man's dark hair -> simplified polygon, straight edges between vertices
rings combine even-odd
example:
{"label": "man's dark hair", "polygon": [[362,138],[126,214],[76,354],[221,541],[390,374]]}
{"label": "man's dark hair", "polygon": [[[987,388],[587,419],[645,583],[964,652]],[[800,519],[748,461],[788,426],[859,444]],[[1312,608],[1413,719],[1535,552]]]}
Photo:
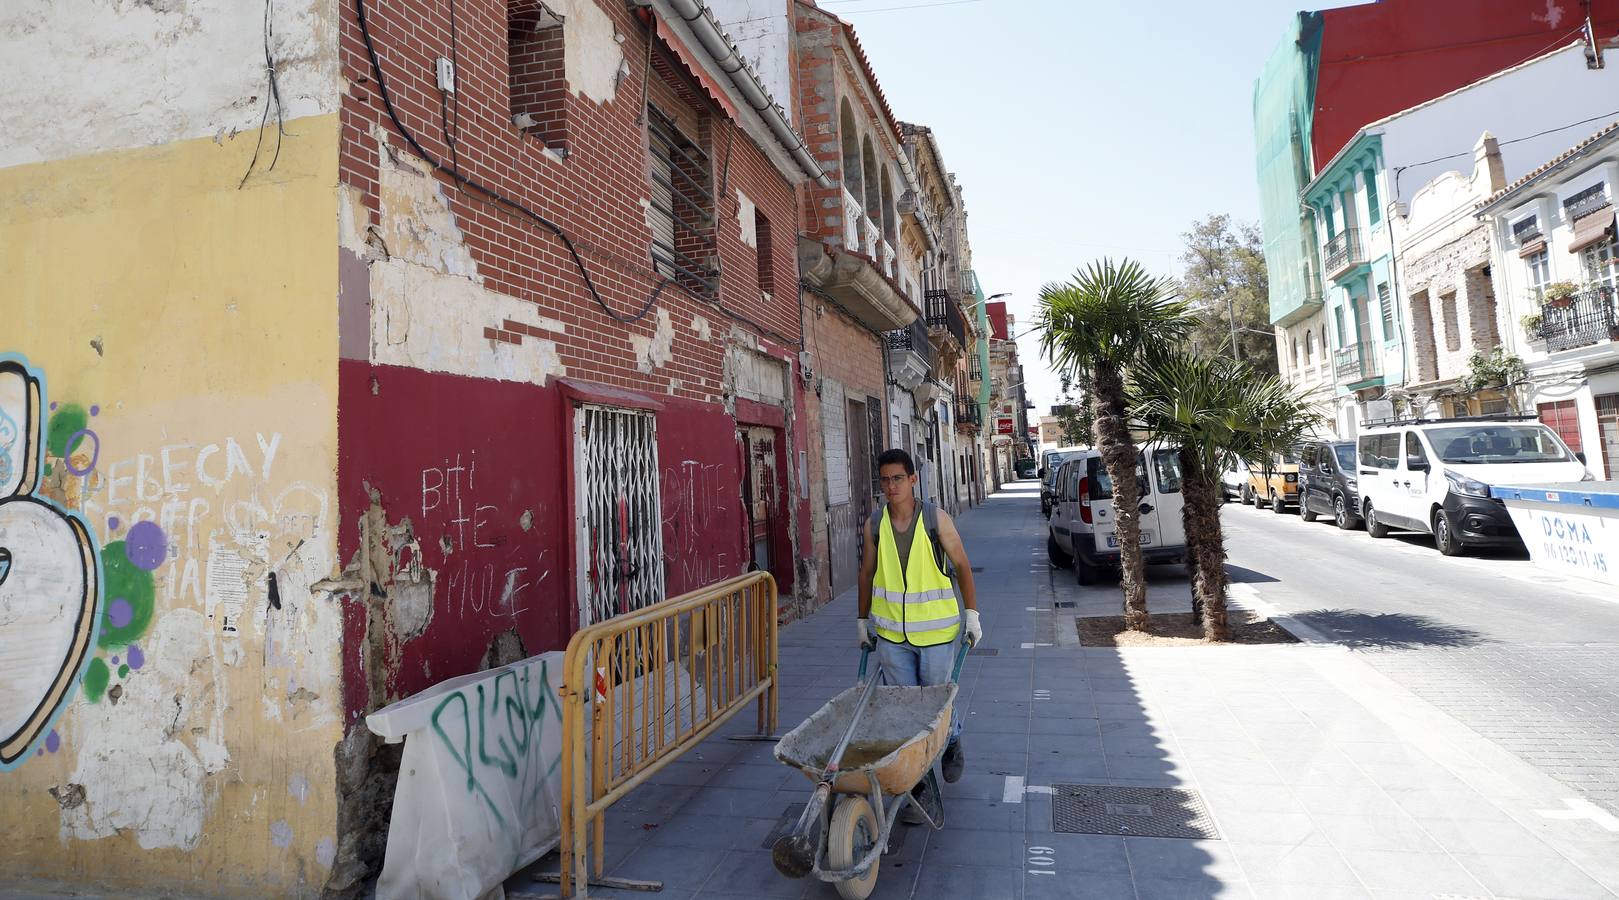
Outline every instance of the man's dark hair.
{"label": "man's dark hair", "polygon": [[877,464],[879,471],[886,465],[902,465],[907,475],[915,475],[915,467],[913,459],[909,453],[903,449],[893,448],[884,451],[877,457]]}

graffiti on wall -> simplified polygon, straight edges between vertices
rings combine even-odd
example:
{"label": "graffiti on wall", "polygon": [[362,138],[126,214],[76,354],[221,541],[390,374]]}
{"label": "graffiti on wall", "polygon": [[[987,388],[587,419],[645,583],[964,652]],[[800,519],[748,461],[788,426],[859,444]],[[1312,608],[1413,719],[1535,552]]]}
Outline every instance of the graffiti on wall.
{"label": "graffiti on wall", "polygon": [[422,468],[420,475],[420,508],[423,532],[435,538],[444,562],[437,574],[444,584],[448,608],[461,618],[489,615],[517,618],[535,601],[531,598],[550,576],[546,550],[531,558],[516,549],[509,532],[514,525],[526,532],[537,518],[544,520],[545,508],[542,504],[518,514],[502,508],[486,487],[480,492],[476,450],[464,456],[459,452],[437,464]]}
{"label": "graffiti on wall", "polygon": [[729,519],[739,507],[735,468],[688,459],[664,468],[662,475],[664,544],[669,581],[681,590],[688,590],[721,580],[731,574],[731,553],[713,546],[715,533],[733,526]]}
{"label": "graffiti on wall", "polygon": [[80,410],[45,429],[45,377],[17,356],[0,356],[0,632],[6,636],[0,655],[0,682],[8,687],[0,696],[0,771],[16,767],[31,753],[57,752],[61,738],[50,728],[68,702],[98,641],[103,579],[102,563],[93,534],[84,519],[41,494],[49,455],[71,468],[93,465],[100,444],[88,426],[89,416],[99,410]]}

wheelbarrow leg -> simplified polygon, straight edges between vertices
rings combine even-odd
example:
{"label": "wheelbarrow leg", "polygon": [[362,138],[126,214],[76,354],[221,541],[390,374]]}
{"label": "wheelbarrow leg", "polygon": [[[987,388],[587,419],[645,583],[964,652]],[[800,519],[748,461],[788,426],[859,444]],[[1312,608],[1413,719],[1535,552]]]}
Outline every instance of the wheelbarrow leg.
{"label": "wheelbarrow leg", "polygon": [[920,785],[921,790],[911,796],[911,802],[915,804],[918,811],[934,830],[943,829],[945,822],[945,810],[936,766],[930,769]]}

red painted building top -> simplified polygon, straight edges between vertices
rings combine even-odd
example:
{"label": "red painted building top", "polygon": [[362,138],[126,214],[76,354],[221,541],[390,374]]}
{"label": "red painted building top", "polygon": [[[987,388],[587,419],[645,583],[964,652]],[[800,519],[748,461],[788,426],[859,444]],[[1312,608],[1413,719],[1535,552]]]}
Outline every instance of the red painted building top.
{"label": "red painted building top", "polygon": [[991,323],[992,337],[1001,340],[1009,340],[1010,333],[1008,327],[1006,303],[1002,301],[986,303],[986,312]]}
{"label": "red painted building top", "polygon": [[[1582,0],[1457,0],[1437,4],[1428,0],[1381,0],[1373,3],[1320,11],[1323,22],[1319,66],[1316,81],[1312,144],[1315,169],[1319,172],[1362,126],[1579,39],[1586,14]],[[1619,0],[1590,0],[1590,13],[1599,41],[1619,33]]]}

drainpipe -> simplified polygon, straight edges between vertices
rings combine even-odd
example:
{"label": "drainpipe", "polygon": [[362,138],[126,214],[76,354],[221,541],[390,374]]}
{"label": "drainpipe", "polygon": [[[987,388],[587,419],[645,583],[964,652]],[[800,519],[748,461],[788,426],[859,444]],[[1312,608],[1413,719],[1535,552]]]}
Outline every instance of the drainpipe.
{"label": "drainpipe", "polygon": [[[706,5],[696,0],[669,0],[670,5],[695,35],[700,44],[720,69],[726,73],[752,109],[761,117],[780,143],[787,149],[798,165],[819,187],[828,188],[834,184],[810,152],[802,137],[794,130],[784,111],[772,98],[758,77],[742,58]],[[637,6],[652,7],[652,0],[632,0]]]}

